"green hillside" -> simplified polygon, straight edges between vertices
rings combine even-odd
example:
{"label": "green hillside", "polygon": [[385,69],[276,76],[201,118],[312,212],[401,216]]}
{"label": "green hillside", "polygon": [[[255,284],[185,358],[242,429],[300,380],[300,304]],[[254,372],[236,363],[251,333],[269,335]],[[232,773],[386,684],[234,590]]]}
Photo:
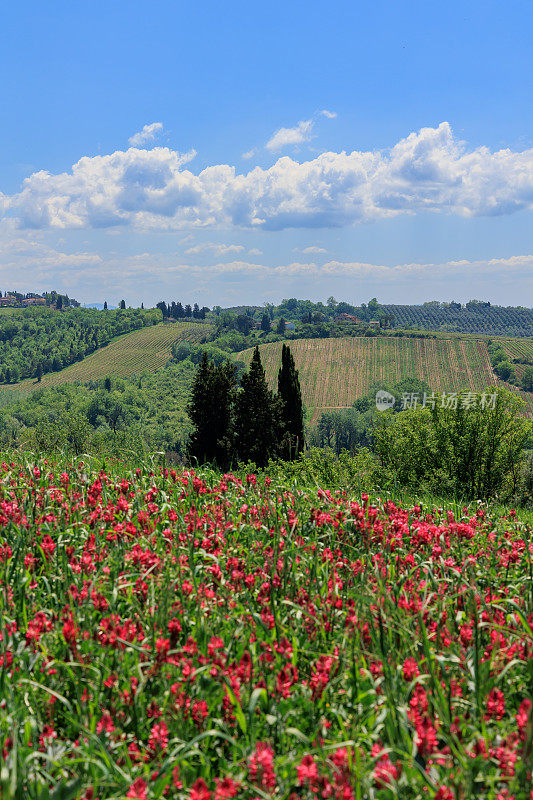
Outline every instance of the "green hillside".
{"label": "green hillside", "polygon": [[[488,386],[497,384],[498,380],[492,370],[486,343],[478,339],[457,337],[429,339],[385,337],[352,337],[348,338],[308,339],[291,340],[290,345],[300,377],[304,402],[316,419],[322,411],[350,407],[355,399],[364,396],[374,382],[379,381],[395,384],[405,378],[414,377],[426,382],[432,390],[448,393],[463,390],[482,391]],[[260,345],[262,360],[270,386],[275,388],[281,357],[282,342]],[[236,357],[248,364],[252,353],[251,349],[239,353]],[[533,395],[521,393],[533,412]]]}
{"label": "green hillside", "polygon": [[174,342],[181,340],[197,343],[204,341],[213,326],[206,323],[194,323],[186,321],[154,325],[121,336],[82,360],[62,370],[45,375],[38,384],[35,379],[29,379],[8,388],[30,393],[37,389],[58,386],[62,384],[98,380],[109,376],[125,378],[145,372],[154,372],[166,364],[171,354],[171,347]]}

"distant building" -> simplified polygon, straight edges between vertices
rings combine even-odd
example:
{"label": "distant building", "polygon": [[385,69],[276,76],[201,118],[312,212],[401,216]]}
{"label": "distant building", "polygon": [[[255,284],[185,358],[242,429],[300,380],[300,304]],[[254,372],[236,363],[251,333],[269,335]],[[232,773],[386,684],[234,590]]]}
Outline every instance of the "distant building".
{"label": "distant building", "polygon": [[31,297],[23,300],[22,301],[23,304],[27,306],[32,305],[46,305],[47,303],[46,299],[41,297]]}
{"label": "distant building", "polygon": [[341,324],[358,324],[359,320],[356,316],[346,313],[340,313],[335,316],[334,321]]}
{"label": "distant building", "polygon": [[295,330],[295,326],[296,327],[294,322],[287,322],[285,328],[287,330]]}
{"label": "distant building", "polygon": [[380,327],[380,321],[378,320],[371,320],[368,324],[370,328],[377,329],[381,328]]}
{"label": "distant building", "polygon": [[17,302],[15,297],[9,296],[7,297],[0,297],[0,307],[3,306],[14,306]]}

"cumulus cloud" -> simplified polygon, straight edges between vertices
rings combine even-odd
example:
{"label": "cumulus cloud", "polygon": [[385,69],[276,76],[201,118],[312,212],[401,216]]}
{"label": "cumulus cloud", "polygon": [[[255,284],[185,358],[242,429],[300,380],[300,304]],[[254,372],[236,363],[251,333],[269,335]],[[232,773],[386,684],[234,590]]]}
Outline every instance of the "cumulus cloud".
{"label": "cumulus cloud", "polygon": [[211,263],[207,265],[182,263],[179,254],[157,254],[144,253],[108,261],[102,264],[102,270],[107,269],[124,277],[147,276],[167,277],[173,274],[189,274],[214,276],[235,273],[265,277],[280,277],[307,276],[315,279],[329,279],[355,276],[362,279],[392,281],[407,280],[413,276],[424,277],[433,280],[467,275],[530,275],[533,271],[533,254],[490,259],[456,260],[441,262],[412,262],[393,264],[332,260],[320,265],[312,261],[305,262],[297,261],[274,265],[241,259]]}
{"label": "cumulus cloud", "polygon": [[451,213],[463,216],[502,215],[533,208],[533,148],[519,152],[508,149],[493,151],[486,147],[469,148],[455,138],[449,124],[445,121],[435,128],[425,128],[404,138],[387,151],[324,152],[311,160],[300,162],[285,155],[267,169],[257,167],[239,174],[234,167],[223,164],[209,166],[196,174],[186,167],[196,153],[182,154],[163,146],[147,150],[133,148],[108,155],[82,158],[67,172],[56,174],[40,171],[25,179],[19,194],[0,197],[3,213],[16,219],[22,227],[38,229],[106,228],[130,226],[140,230],[175,230],[226,227],[272,230],[291,228],[339,227],[422,212]]}
{"label": "cumulus cloud", "polygon": [[155,137],[163,131],[163,124],[160,122],[156,122],[144,125],[141,131],[138,132],[129,138],[128,143],[133,147],[142,147],[150,142],[154,141]]}
{"label": "cumulus cloud", "polygon": [[189,248],[184,252],[188,255],[193,255],[207,253],[211,253],[217,256],[224,256],[230,254],[235,254],[245,250],[244,246],[232,244],[221,244],[209,242],[205,242],[193,246]]}
{"label": "cumulus cloud", "polygon": [[242,158],[248,160],[252,158],[256,153],[257,152],[256,148],[252,148],[252,149],[242,153]]}
{"label": "cumulus cloud", "polygon": [[323,254],[327,253],[327,250],[321,247],[317,246],[309,246],[305,248],[300,251],[304,254]]}
{"label": "cumulus cloud", "polygon": [[299,121],[296,126],[291,128],[280,128],[275,132],[266,144],[266,148],[273,151],[282,149],[291,145],[298,145],[310,141],[314,124],[314,119]]}
{"label": "cumulus cloud", "polygon": [[313,131],[318,117],[323,116],[329,119],[333,119],[337,117],[337,113],[324,109],[309,119],[298,122],[297,125],[291,128],[280,128],[275,132],[266,144],[266,148],[272,151],[278,151],[290,146],[300,145],[310,141],[313,137]]}

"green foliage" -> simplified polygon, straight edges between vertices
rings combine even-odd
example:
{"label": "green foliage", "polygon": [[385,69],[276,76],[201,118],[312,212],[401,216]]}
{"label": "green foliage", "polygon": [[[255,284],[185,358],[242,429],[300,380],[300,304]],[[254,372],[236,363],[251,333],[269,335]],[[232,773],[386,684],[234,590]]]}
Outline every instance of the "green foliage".
{"label": "green foliage", "polygon": [[264,313],[261,320],[261,330],[265,332],[265,333],[269,333],[271,330],[271,323],[270,316],[268,313]]}
{"label": "green foliage", "polygon": [[343,451],[353,453],[362,447],[371,447],[373,416],[369,411],[361,413],[354,408],[350,408],[322,414],[316,426],[309,435],[309,443],[315,446],[332,450],[338,455]]}
{"label": "green foliage", "polygon": [[238,461],[253,462],[260,467],[265,466],[269,458],[277,454],[280,441],[280,435],[283,429],[281,400],[271,392],[267,384],[258,348],[255,347],[249,371],[241,377],[241,390],[237,396],[235,404],[235,441]]}
{"label": "green foliage", "polygon": [[106,345],[115,337],[157,322],[160,318],[159,312],[130,309],[126,311],[99,311],[94,309],[72,308],[63,306],[61,313],[56,310],[44,307],[31,307],[23,309],[9,309],[14,313],[0,317],[0,383],[15,383],[24,378],[36,378],[39,382],[43,374],[60,370]]}
{"label": "green foliage", "polygon": [[516,374],[511,363],[505,359],[504,361],[500,361],[494,366],[494,371],[502,380],[512,382],[516,381]]}
{"label": "green foliage", "polygon": [[297,457],[302,451],[304,447],[304,437],[303,408],[299,378],[290,348],[284,344],[282,350],[282,363],[278,375],[278,396],[281,400],[284,434],[281,449],[284,458],[291,460]]}
{"label": "green foliage", "polygon": [[374,429],[375,448],[385,469],[392,470],[401,486],[424,487],[451,493],[459,497],[482,498],[493,497],[502,493],[512,496],[517,490],[522,453],[531,438],[531,423],[520,417],[521,400],[514,394],[501,388],[488,390],[496,395],[494,407],[490,404],[483,408],[481,403],[474,408],[467,408],[459,401],[456,408],[444,407],[437,401],[434,408],[406,411],[400,414],[383,413],[381,424]]}
{"label": "green foliage", "polygon": [[530,366],[525,369],[522,376],[521,383],[523,389],[529,392],[533,392],[533,367]]}
{"label": "green foliage", "polygon": [[533,311],[529,308],[493,306],[481,301],[470,301],[464,308],[458,303],[426,303],[422,305],[384,305],[380,307],[383,314],[392,316],[395,327],[406,328],[420,327],[427,330],[481,334],[490,334],[502,336],[533,336]]}
{"label": "green foliage", "polygon": [[91,451],[119,450],[121,442],[124,448],[136,447],[141,454],[145,448],[167,450],[183,455],[191,426],[186,409],[196,368],[189,360],[179,364],[171,364],[155,373],[147,373],[139,378],[97,381],[87,384],[66,384],[56,387],[38,390],[23,399],[17,391],[9,406],[0,410],[0,443],[7,445],[35,442],[39,450],[48,451],[73,446],[66,432],[72,427],[71,414],[85,419],[88,426],[84,449]]}
{"label": "green foliage", "polygon": [[194,379],[188,411],[193,427],[188,446],[188,456],[201,464],[207,463],[216,464],[222,468],[227,468],[230,462],[233,448],[233,407],[236,382],[234,366],[228,361],[216,366],[205,352]]}
{"label": "green foliage", "polygon": [[311,447],[301,454],[299,458],[292,462],[274,461],[269,462],[267,471],[269,476],[281,480],[336,490],[340,487],[344,490],[357,492],[368,491],[374,488],[381,488],[389,482],[389,476],[381,467],[375,455],[365,448],[361,448],[356,454],[351,454],[344,450],[337,454],[331,451],[316,447]]}

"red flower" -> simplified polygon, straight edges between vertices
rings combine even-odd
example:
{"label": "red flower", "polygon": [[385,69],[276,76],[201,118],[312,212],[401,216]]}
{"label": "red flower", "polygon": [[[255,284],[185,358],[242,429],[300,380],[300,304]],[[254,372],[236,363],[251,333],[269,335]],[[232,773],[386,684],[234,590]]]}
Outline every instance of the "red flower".
{"label": "red flower", "polygon": [[250,781],[261,788],[269,790],[273,790],[276,785],[276,779],[273,766],[273,750],[269,744],[258,742],[254,752],[250,758],[249,767],[249,773]]}
{"label": "red flower", "polygon": [[169,739],[167,726],[164,720],[153,725],[148,742],[148,749],[155,755],[158,751],[165,752],[168,746],[168,739]]}
{"label": "red flower", "polygon": [[299,781],[301,784],[314,781],[318,778],[318,771],[312,755],[305,755],[297,769],[297,773]]}
{"label": "red flower", "polygon": [[216,786],[214,800],[224,800],[236,797],[239,792],[239,784],[234,781],[229,777],[226,777],[222,779],[216,779]]}
{"label": "red flower", "polygon": [[142,778],[137,778],[133,783],[130,788],[126,796],[128,798],[133,798],[136,800],[147,800],[147,785],[146,781]]}
{"label": "red flower", "polygon": [[199,777],[195,782],[191,788],[189,796],[189,800],[211,800],[211,793],[203,779]]}
{"label": "red flower", "polygon": [[406,681],[411,681],[420,674],[417,662],[413,658],[409,658],[404,661],[403,668],[403,676]]}
{"label": "red flower", "polygon": [[502,720],[505,710],[505,701],[503,693],[498,689],[492,689],[488,696],[487,705],[487,712],[484,717],[488,719],[492,718],[498,720]]}

